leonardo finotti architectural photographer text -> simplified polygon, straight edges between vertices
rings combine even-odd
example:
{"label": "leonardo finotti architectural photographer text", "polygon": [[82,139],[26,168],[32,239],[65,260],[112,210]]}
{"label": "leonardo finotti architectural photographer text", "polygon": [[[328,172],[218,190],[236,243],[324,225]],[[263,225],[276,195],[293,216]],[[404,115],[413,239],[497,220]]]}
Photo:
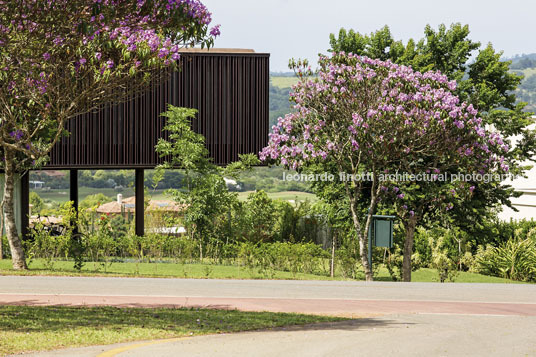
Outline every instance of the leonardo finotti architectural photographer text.
{"label": "leonardo finotti architectural photographer text", "polygon": [[[377,174],[377,178],[379,182],[453,182],[457,181],[474,182],[482,182],[486,183],[493,182],[501,182],[510,179],[515,179],[515,176],[508,174],[495,174],[487,173],[483,174],[477,173],[422,173],[414,174],[413,173],[385,173]],[[348,182],[373,181],[374,177],[374,173],[351,174],[342,172],[337,175],[325,172],[320,174],[300,174],[298,173],[290,174],[283,172],[283,181],[312,182],[334,182],[332,181]]]}

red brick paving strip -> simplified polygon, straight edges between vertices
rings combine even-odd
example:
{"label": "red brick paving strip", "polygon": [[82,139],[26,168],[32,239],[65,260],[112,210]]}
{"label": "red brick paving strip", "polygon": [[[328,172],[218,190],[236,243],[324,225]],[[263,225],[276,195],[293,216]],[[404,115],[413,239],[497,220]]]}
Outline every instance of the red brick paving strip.
{"label": "red brick paving strip", "polygon": [[413,301],[391,300],[352,300],[330,299],[293,299],[271,298],[238,298],[151,296],[122,296],[44,295],[22,294],[0,294],[0,305],[50,306],[54,305],[73,306],[105,306],[128,307],[192,307],[222,309],[236,309],[244,311],[259,311],[303,313],[352,317],[357,316],[398,313],[403,314],[411,313],[466,314],[479,315],[483,314],[498,315],[536,316],[536,304],[526,303],[451,302],[447,301]]}

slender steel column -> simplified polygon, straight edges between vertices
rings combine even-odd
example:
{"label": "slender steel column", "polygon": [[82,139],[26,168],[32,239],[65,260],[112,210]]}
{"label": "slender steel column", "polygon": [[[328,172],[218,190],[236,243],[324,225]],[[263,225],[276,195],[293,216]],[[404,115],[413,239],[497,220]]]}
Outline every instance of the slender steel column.
{"label": "slender steel column", "polygon": [[78,175],[78,170],[76,169],[71,169],[70,172],[70,199],[73,203],[73,207],[75,210],[76,219],[73,223],[74,226],[73,233],[75,236],[79,233],[78,229],[77,224],[79,204],[79,198]]}
{"label": "slender steel column", "polygon": [[78,184],[78,170],[76,169],[71,169],[70,172],[70,199],[73,203],[73,207],[74,207],[77,213],[78,213],[79,200],[78,193],[79,195]]}
{"label": "slender steel column", "polygon": [[135,231],[137,236],[144,236],[144,169],[136,169],[135,172]]}

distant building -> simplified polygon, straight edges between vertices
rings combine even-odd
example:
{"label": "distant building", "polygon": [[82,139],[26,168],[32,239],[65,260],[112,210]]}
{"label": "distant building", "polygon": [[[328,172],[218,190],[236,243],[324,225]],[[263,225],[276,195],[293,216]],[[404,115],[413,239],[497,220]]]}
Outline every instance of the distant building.
{"label": "distant building", "polygon": [[[521,178],[505,183],[512,185],[517,192],[521,192],[522,196],[512,199],[513,206],[519,211],[517,213],[508,207],[504,206],[502,211],[499,215],[499,219],[506,220],[514,219],[516,220],[525,219],[529,220],[534,219],[536,220],[536,164],[532,162],[526,162],[525,165],[533,165],[534,167],[526,173],[527,178]],[[530,127],[532,130],[536,130],[536,124]]]}
{"label": "distant building", "polygon": [[44,187],[45,182],[41,181],[29,181],[31,190],[32,189],[43,189]]}

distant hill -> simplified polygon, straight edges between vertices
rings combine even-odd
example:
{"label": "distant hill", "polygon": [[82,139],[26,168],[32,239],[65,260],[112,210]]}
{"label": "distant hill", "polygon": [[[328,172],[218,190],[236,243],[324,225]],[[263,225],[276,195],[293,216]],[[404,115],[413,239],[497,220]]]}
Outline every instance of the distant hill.
{"label": "distant hill", "polygon": [[[526,111],[536,112],[536,53],[516,55],[510,58],[503,59],[512,61],[511,70],[525,77],[516,92],[519,101],[528,103]],[[291,106],[288,100],[288,95],[291,86],[297,82],[297,79],[292,72],[277,72],[271,73],[270,96],[270,125],[276,123],[278,117],[287,113],[291,110]]]}
{"label": "distant hill", "polygon": [[529,68],[536,68],[536,53],[531,53],[533,54],[527,54],[517,55],[511,58],[506,58],[506,60],[508,60],[512,61],[512,63],[510,67],[514,70],[521,70]]}
{"label": "distant hill", "polygon": [[277,119],[284,116],[291,111],[291,104],[289,101],[290,85],[282,85],[279,79],[284,79],[286,84],[286,79],[293,79],[290,77],[271,77],[269,92],[269,112],[270,128],[277,123]]}
{"label": "distant hill", "polygon": [[516,93],[519,101],[528,103],[526,109],[527,111],[536,112],[536,52],[531,54],[527,54],[517,55],[511,58],[508,58],[512,63],[510,67],[513,72],[525,76]]}

